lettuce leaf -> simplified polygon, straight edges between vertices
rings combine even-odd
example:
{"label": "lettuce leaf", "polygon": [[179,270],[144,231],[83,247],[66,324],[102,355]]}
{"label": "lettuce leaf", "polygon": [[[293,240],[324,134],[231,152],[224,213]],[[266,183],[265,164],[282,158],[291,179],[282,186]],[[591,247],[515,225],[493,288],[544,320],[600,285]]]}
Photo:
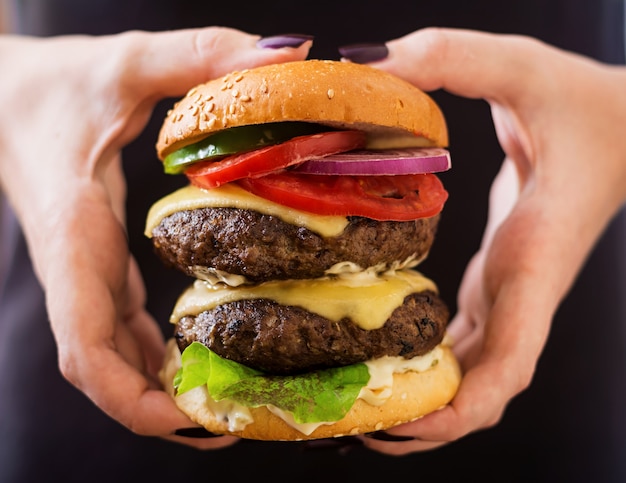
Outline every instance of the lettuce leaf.
{"label": "lettuce leaf", "polygon": [[292,414],[297,423],[331,422],[342,419],[354,404],[362,387],[366,385],[370,377],[366,364],[356,364],[344,367],[321,370],[294,376],[283,376],[269,375],[221,357],[198,342],[194,342],[186,348],[182,355],[182,365],[173,382],[179,394],[205,384],[211,397],[217,401],[228,399],[249,407],[257,407],[270,404]]}

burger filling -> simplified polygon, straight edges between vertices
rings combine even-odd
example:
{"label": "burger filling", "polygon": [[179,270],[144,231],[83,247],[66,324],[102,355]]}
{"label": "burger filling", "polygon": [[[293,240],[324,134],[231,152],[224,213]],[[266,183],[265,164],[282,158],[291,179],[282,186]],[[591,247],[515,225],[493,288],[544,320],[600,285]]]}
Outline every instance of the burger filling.
{"label": "burger filling", "polygon": [[[178,394],[203,385],[215,404],[221,403],[232,409],[234,404],[245,407],[271,406],[279,414],[288,413],[294,424],[315,424],[336,421],[344,417],[359,396],[381,404],[388,395],[394,370],[407,371],[422,357],[431,357],[428,364],[420,364],[420,370],[427,370],[438,358],[433,351],[442,342],[449,313],[437,294],[433,282],[412,269],[395,272],[345,275],[312,280],[272,281],[250,286],[232,287],[197,281],[181,296],[174,309],[171,320],[177,326],[176,335],[182,355],[182,365],[174,381]],[[370,362],[383,360],[395,362],[387,367],[389,377],[381,379],[380,372],[374,380]]]}
{"label": "burger filling", "polygon": [[337,322],[300,307],[284,305],[268,299],[242,300],[221,305],[194,316],[185,316],[178,321],[174,334],[181,352],[196,340],[221,356],[262,371],[273,374],[287,375],[352,364],[386,356],[397,356],[412,358],[427,353],[440,343],[443,337],[448,317],[448,309],[431,290],[408,295],[404,301],[391,315],[381,328],[370,330],[363,329],[346,317]]}
{"label": "burger filling", "polygon": [[[390,262],[411,259],[418,261],[425,258],[434,238],[439,216],[404,222],[388,221],[377,221],[362,217],[350,216],[339,235],[322,236],[308,219],[299,219],[296,225],[287,219],[295,211],[290,209],[285,217],[277,207],[270,214],[258,211],[264,207],[253,206],[249,209],[213,206],[209,198],[204,206],[200,202],[192,208],[176,211],[156,221],[151,233],[156,252],[165,263],[197,278],[206,278],[221,274],[239,275],[249,282],[294,278],[320,278],[336,264],[349,262],[363,269],[383,264],[382,270],[390,268]],[[174,198],[172,204],[177,204]]]}

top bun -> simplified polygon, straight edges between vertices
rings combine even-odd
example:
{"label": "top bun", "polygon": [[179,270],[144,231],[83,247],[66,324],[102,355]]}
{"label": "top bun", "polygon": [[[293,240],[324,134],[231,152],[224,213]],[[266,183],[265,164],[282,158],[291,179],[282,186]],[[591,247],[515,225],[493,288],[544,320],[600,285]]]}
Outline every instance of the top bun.
{"label": "top bun", "polygon": [[431,146],[447,146],[448,140],[446,125],[442,112],[429,96],[414,86],[395,76],[369,66],[345,62],[318,60],[308,60],[271,65],[229,74],[193,88],[169,112],[161,129],[156,147],[160,160],[179,148],[196,142],[208,135],[230,127],[281,121],[300,121],[320,123],[337,128],[351,128],[370,132],[374,137],[417,138],[416,145]]}

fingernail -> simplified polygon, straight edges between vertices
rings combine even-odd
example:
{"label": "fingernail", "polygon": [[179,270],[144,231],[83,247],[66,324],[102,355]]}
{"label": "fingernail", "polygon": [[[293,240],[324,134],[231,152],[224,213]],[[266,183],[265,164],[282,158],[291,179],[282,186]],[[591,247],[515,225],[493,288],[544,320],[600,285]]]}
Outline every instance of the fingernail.
{"label": "fingernail", "polygon": [[313,40],[314,37],[310,35],[300,34],[285,34],[281,35],[265,37],[258,40],[256,45],[259,48],[278,49],[288,47],[297,48],[304,44],[305,42]]}
{"label": "fingernail", "polygon": [[362,43],[360,44],[353,44],[339,47],[339,52],[343,58],[344,58],[355,63],[364,64],[381,60],[387,57],[389,53],[387,46],[383,43]]}
{"label": "fingernail", "polygon": [[376,440],[390,442],[400,442],[413,441],[419,439],[411,436],[397,435],[391,434],[385,431],[378,431],[370,433],[364,434],[365,437]]}
{"label": "fingernail", "polygon": [[180,436],[194,438],[208,438],[219,437],[223,436],[223,435],[210,432],[202,427],[191,427],[189,428],[185,428],[177,429],[174,433],[175,435]]}

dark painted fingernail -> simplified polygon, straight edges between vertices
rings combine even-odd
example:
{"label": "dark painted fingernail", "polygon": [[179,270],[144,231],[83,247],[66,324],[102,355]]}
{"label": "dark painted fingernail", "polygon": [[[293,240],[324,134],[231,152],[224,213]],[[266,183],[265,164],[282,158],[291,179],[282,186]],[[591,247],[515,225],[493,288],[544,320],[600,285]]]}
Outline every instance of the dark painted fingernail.
{"label": "dark painted fingernail", "polygon": [[258,40],[256,45],[259,48],[278,49],[288,47],[297,48],[304,44],[305,42],[313,40],[314,37],[310,35],[300,34],[285,34],[273,36],[265,37]]}
{"label": "dark painted fingernail", "polygon": [[368,433],[363,436],[372,439],[381,441],[394,442],[400,442],[413,441],[419,439],[411,436],[397,435],[391,434],[385,431],[375,431],[377,432]]}
{"label": "dark painted fingernail", "polygon": [[339,47],[339,52],[342,57],[355,63],[364,64],[381,60],[387,57],[389,53],[387,46],[383,43],[363,43],[359,44],[353,44]]}
{"label": "dark painted fingernail", "polygon": [[202,427],[191,427],[189,428],[185,428],[177,429],[174,433],[175,435],[180,436],[194,438],[208,438],[219,437],[223,436],[223,435],[210,432]]}

